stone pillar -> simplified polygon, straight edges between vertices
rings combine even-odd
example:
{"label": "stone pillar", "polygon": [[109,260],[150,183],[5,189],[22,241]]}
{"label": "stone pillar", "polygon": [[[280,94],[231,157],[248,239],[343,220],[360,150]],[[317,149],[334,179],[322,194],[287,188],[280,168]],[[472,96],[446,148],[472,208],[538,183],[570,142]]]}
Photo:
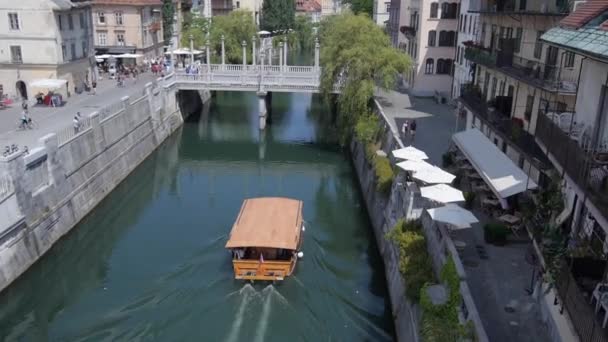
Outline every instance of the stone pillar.
{"label": "stone pillar", "polygon": [[269,50],[268,59],[268,65],[271,66],[272,64],[272,57],[273,53],[273,49],[272,46]]}
{"label": "stone pillar", "polygon": [[258,97],[259,109],[259,128],[260,130],[264,130],[266,126],[267,109],[266,106],[266,93],[261,91],[257,93]]}
{"label": "stone pillar", "polygon": [[[18,151],[18,152],[11,154],[6,157],[0,157],[0,163],[8,176],[11,179],[20,211],[24,216],[27,223],[28,217],[32,218],[34,217],[32,199],[32,193],[27,184],[27,180],[25,178],[25,162],[23,156],[23,151]],[[56,138],[56,134],[52,134]]]}
{"label": "stone pillar", "polygon": [[315,38],[315,51],[314,62],[315,70],[318,70],[319,66],[320,52],[320,46],[318,38]]}
{"label": "stone pillar", "polygon": [[[161,119],[159,113],[157,113],[154,107],[154,104],[153,99],[154,95],[152,91],[152,82],[151,84],[150,82],[145,85],[145,89],[147,97],[150,114],[153,127],[154,128],[158,127],[159,124],[160,126]],[[165,90],[163,90],[164,94]],[[163,106],[164,108],[164,103]]]}
{"label": "stone pillar", "polygon": [[225,62],[225,38],[223,34],[221,37],[221,60],[222,68],[224,68]]}
{"label": "stone pillar", "polygon": [[206,57],[207,71],[209,72],[211,71],[210,66],[210,54],[209,41],[207,40],[205,44],[206,52]]}
{"label": "stone pillar", "polygon": [[245,40],[243,40],[242,43],[242,54],[243,68],[244,70],[247,63],[246,60],[246,55],[247,51],[246,48],[247,44]]}
{"label": "stone pillar", "polygon": [[[70,190],[61,184],[66,180],[65,171],[58,155],[58,138],[54,132],[39,139],[39,141],[45,148],[47,156],[47,164],[49,175],[49,185],[55,185],[55,190],[59,192],[60,199],[67,195]],[[97,142],[98,138],[97,135],[100,130],[99,123],[99,116],[97,112],[92,113],[96,115],[98,132],[95,132],[95,126],[92,126],[94,130],[95,144],[97,149]]]}
{"label": "stone pillar", "polygon": [[286,71],[288,63],[288,61],[287,63],[288,49],[288,42],[287,38],[285,38],[284,43],[284,66]]}
{"label": "stone pillar", "polygon": [[264,160],[265,158],[266,144],[266,130],[261,130],[259,133],[258,152],[258,156],[259,160]]}
{"label": "stone pillar", "polygon": [[[99,152],[103,151],[106,146],[105,139],[102,128],[101,123],[99,112],[95,111],[89,115],[92,130],[94,139],[95,150]],[[146,93],[148,93],[148,89],[146,89]],[[152,112],[152,116],[154,116],[154,112]],[[154,124],[154,117],[152,123]]]}
{"label": "stone pillar", "polygon": [[[283,72],[283,55],[284,54],[280,53],[279,60],[280,72]],[[279,43],[280,50],[281,52],[283,51],[283,47],[284,43],[282,42]]]}
{"label": "stone pillar", "polygon": [[252,38],[252,65],[255,66],[256,64],[256,38],[255,34]]}

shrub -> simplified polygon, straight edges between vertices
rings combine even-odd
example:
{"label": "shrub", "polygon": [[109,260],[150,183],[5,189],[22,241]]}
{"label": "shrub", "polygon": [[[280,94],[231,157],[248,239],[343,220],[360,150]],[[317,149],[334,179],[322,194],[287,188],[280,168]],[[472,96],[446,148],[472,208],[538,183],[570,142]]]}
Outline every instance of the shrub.
{"label": "shrub", "polygon": [[355,125],[355,136],[361,143],[366,144],[372,143],[376,141],[376,138],[379,131],[378,117],[373,114],[366,114],[360,116],[357,121]]}
{"label": "shrub", "polygon": [[421,290],[425,284],[434,282],[434,277],[430,257],[426,248],[426,241],[422,231],[421,224],[417,221],[408,221],[400,220],[387,235],[388,239],[396,243],[399,249],[399,269],[405,280],[406,284],[406,294],[409,299],[413,301],[419,301]]}
{"label": "shrub", "polygon": [[473,207],[473,205],[476,195],[474,192],[466,192],[464,193],[465,203],[465,207],[468,209],[472,209]]}
{"label": "shrub", "polygon": [[509,235],[510,231],[505,225],[497,223],[489,223],[484,226],[484,240],[488,243],[490,243],[498,246],[502,246],[506,244],[507,236]]}
{"label": "shrub", "polygon": [[383,194],[388,195],[390,192],[392,184],[394,177],[394,173],[389,160],[387,157],[379,156],[375,155],[373,159],[373,163],[377,182],[376,189]]}
{"label": "shrub", "polygon": [[365,146],[365,155],[368,162],[373,163],[376,156],[376,151],[379,149],[380,145],[379,143],[367,143]]}

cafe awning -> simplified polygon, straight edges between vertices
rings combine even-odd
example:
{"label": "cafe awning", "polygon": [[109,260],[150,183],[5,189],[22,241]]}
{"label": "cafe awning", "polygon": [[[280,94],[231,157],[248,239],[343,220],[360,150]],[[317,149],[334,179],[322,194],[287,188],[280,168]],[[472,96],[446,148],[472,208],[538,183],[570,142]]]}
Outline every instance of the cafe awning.
{"label": "cafe awning", "polygon": [[508,157],[481,132],[477,129],[473,128],[457,133],[453,135],[453,140],[458,147],[482,178],[499,198],[503,199],[530,189],[536,188],[537,184],[531,179]]}
{"label": "cafe awning", "polygon": [[60,79],[36,79],[29,83],[30,87],[41,88],[45,88],[51,90],[57,89],[63,87],[67,82],[66,80]]}

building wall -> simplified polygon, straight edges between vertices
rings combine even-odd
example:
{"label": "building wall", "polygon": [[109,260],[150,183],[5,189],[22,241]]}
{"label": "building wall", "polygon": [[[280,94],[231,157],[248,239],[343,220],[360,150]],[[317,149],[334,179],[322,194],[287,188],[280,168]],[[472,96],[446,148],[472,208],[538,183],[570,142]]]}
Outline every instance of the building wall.
{"label": "building wall", "polygon": [[469,13],[469,9],[477,8],[478,0],[460,0],[460,11],[458,29],[458,38],[456,50],[456,56],[454,64],[454,75],[451,95],[453,99],[460,96],[460,89],[463,84],[472,81],[473,76],[471,71],[472,63],[468,60],[464,58],[465,47],[463,43],[469,41],[475,41],[477,33],[479,30],[479,14],[473,13]]}
{"label": "building wall", "polygon": [[373,13],[373,19],[376,24],[383,27],[387,24],[385,24],[389,19],[389,13],[391,4],[391,0],[374,0]]}

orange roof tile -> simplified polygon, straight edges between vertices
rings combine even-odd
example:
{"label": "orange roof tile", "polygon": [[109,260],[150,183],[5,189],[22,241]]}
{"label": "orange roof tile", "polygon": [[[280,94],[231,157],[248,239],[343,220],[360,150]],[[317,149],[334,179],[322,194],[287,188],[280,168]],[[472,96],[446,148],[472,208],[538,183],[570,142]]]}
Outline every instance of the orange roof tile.
{"label": "orange roof tile", "polygon": [[[566,17],[560,21],[560,26],[568,28],[579,28],[583,26],[596,17],[608,9],[608,1],[604,0],[589,0],[579,6],[578,6],[576,10]],[[602,27],[607,24],[605,22]]]}

